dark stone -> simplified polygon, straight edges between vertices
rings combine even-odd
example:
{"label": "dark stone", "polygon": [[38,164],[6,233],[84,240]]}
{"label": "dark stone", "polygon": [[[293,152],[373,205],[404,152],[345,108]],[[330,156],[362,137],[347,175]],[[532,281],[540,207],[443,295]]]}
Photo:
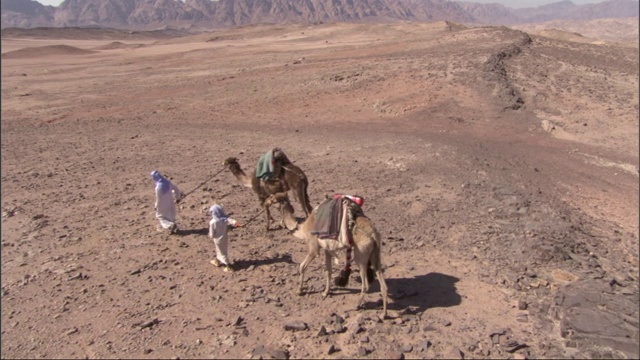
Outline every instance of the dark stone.
{"label": "dark stone", "polygon": [[528,304],[523,300],[519,300],[518,303],[518,309],[521,310],[526,310],[528,306]]}
{"label": "dark stone", "polygon": [[317,332],[317,336],[323,336],[327,335],[327,332],[325,327],[323,324],[320,329],[318,333]]}
{"label": "dark stone", "polygon": [[368,352],[367,351],[364,347],[359,347],[358,350],[358,356],[366,356]]}
{"label": "dark stone", "polygon": [[505,346],[505,351],[507,351],[509,353],[513,353],[518,350],[528,347],[528,345],[524,344],[520,344],[516,342],[510,342],[506,348]]}
{"label": "dark stone", "polygon": [[305,322],[299,321],[293,321],[295,322],[291,322],[284,325],[284,329],[286,330],[293,331],[298,331],[305,330],[307,329],[307,325]]}
{"label": "dark stone", "polygon": [[287,350],[286,349],[284,350],[277,349],[270,352],[270,354],[274,359],[283,360],[288,360],[289,358],[289,354]]}
{"label": "dark stone", "polygon": [[424,340],[423,346],[423,350],[425,351],[429,349],[432,345],[432,342],[428,340],[426,340],[425,342]]}
{"label": "dark stone", "polygon": [[423,331],[426,332],[432,331],[436,331],[437,329],[431,325],[426,325],[423,327]]}
{"label": "dark stone", "polygon": [[460,348],[454,347],[452,350],[452,358],[457,359],[464,359],[465,357],[465,356],[464,352],[459,349]]}

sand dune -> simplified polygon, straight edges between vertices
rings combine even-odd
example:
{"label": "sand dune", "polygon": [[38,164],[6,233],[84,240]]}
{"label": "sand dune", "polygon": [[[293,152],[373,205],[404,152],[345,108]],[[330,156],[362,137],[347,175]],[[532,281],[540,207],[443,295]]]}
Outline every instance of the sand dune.
{"label": "sand dune", "polygon": [[7,52],[2,54],[2,59],[32,58],[40,57],[64,55],[87,55],[97,52],[91,50],[81,49],[73,46],[65,45],[47,45],[49,46],[33,47],[29,47]]}

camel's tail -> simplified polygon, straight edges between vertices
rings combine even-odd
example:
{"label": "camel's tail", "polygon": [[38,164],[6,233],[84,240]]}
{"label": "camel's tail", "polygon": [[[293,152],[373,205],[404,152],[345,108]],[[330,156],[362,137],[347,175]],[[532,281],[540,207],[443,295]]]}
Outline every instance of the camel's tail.
{"label": "camel's tail", "polygon": [[305,182],[304,191],[304,198],[302,202],[301,203],[303,202],[303,206],[307,209],[306,210],[307,217],[312,213],[313,209],[310,202],[310,198],[308,194],[308,182]]}
{"label": "camel's tail", "polygon": [[381,250],[381,241],[379,232],[374,227],[371,235],[374,240],[375,246],[372,252],[370,260],[370,267],[375,271],[382,271]]}

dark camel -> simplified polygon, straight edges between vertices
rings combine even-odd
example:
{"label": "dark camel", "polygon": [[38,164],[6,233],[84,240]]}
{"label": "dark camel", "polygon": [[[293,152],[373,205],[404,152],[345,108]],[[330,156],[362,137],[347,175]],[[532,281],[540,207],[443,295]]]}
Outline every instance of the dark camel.
{"label": "dark camel", "polygon": [[275,221],[271,215],[269,208],[274,203],[278,203],[283,216],[282,225],[286,226],[289,230],[294,230],[296,222],[293,216],[294,210],[288,198],[287,192],[292,190],[297,200],[302,206],[306,219],[312,211],[312,209],[307,191],[308,183],[308,179],[302,170],[297,166],[287,161],[288,162],[282,164],[282,174],[278,179],[266,181],[255,176],[255,169],[247,175],[242,168],[235,157],[229,157],[224,161],[223,165],[229,168],[232,173],[240,182],[244,186],[253,190],[258,196],[261,207],[265,210],[267,218],[267,230],[270,230],[271,221]]}

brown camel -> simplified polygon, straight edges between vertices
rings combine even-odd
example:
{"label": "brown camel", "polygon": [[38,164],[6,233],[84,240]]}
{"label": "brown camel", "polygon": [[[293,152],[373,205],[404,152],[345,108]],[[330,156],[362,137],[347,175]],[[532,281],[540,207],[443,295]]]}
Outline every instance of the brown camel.
{"label": "brown camel", "polygon": [[[369,279],[367,275],[367,270],[370,266],[373,270],[380,284],[380,289],[383,300],[383,316],[387,317],[387,286],[383,274],[381,260],[381,242],[379,234],[369,219],[363,215],[358,215],[355,220],[355,224],[352,231],[354,259],[359,268],[362,285],[361,292],[356,308],[360,308],[369,289]],[[323,297],[328,296],[330,292],[331,280],[331,273],[332,269],[331,264],[332,256],[344,248],[335,248],[336,240],[321,239],[311,234],[316,219],[314,210],[306,220],[306,221],[298,225],[297,230],[292,234],[296,237],[308,241],[309,252],[299,267],[300,279],[298,294],[303,295],[304,274],[305,270],[311,261],[323,250],[325,254],[325,265],[326,283]]]}
{"label": "brown camel", "polygon": [[278,179],[266,181],[255,176],[255,169],[247,175],[242,168],[235,157],[229,157],[223,163],[240,182],[244,186],[253,190],[258,196],[261,206],[266,213],[267,221],[267,230],[270,230],[271,221],[275,221],[271,215],[269,208],[272,203],[278,203],[284,218],[282,224],[290,230],[294,229],[296,223],[293,216],[294,210],[287,196],[287,192],[291,190],[295,194],[298,201],[302,206],[305,214],[305,218],[308,217],[312,209],[307,191],[308,183],[308,179],[302,170],[295,165],[289,162],[282,164],[282,176]]}

